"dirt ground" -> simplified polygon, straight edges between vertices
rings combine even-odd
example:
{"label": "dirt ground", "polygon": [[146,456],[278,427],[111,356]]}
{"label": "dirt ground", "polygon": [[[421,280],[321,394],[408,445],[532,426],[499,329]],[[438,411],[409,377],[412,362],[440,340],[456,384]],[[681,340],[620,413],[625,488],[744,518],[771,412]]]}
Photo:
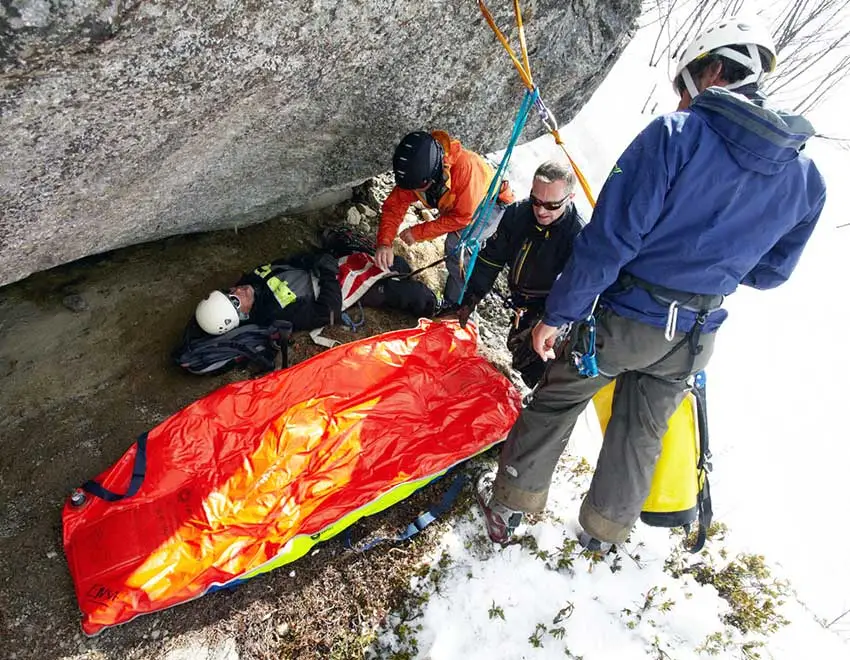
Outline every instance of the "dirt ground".
{"label": "dirt ground", "polygon": [[[425,531],[416,542],[398,546],[386,544],[362,555],[344,549],[341,540],[330,540],[304,559],[250,581],[233,591],[218,592],[164,612],[145,616],[88,640],[80,632],[80,616],[61,544],[61,507],[71,490],[114,463],[137,437],[189,403],[230,381],[251,377],[243,370],[216,377],[192,377],[171,363],[169,356],[198,300],[211,288],[225,287],[254,265],[312,246],[319,225],[336,223],[345,216],[346,204],[319,214],[276,220],[242,230],[179,237],[98,256],[38,274],[0,290],[0,410],[0,658],[112,658],[126,660],[146,658],[233,660],[237,658],[361,658],[371,631],[406,590],[410,573],[437,533]],[[359,524],[363,534],[409,521],[447,486],[438,482],[383,515]],[[326,330],[325,335],[345,341],[413,324],[416,320],[399,314],[367,309],[365,326],[355,334],[341,326]],[[319,352],[305,333],[297,333],[289,353],[292,363]]]}

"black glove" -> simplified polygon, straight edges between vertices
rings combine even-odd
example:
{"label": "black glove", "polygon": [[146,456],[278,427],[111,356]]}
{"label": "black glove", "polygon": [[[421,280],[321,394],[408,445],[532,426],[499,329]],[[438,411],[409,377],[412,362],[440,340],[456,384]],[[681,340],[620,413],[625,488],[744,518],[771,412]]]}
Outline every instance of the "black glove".
{"label": "black glove", "polygon": [[512,366],[516,371],[521,371],[540,359],[539,355],[534,351],[532,340],[532,333],[533,327],[529,327],[508,337],[507,346],[512,355]]}
{"label": "black glove", "polygon": [[465,328],[468,321],[471,315],[475,309],[475,304],[470,303],[466,303],[457,309],[457,317],[461,328]]}

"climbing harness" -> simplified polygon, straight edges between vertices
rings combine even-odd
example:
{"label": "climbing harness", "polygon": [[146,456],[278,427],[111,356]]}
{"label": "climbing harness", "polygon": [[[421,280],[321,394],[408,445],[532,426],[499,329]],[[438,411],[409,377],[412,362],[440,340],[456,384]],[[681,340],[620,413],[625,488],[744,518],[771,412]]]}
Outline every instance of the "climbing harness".
{"label": "climbing harness", "polygon": [[674,344],[668,352],[650,366],[657,366],[687,344],[691,357],[691,368],[696,357],[703,350],[699,342],[709,315],[720,310],[725,299],[724,295],[696,294],[675,290],[653,284],[626,272],[621,272],[617,281],[618,285],[626,289],[637,287],[647,291],[656,302],[667,306],[668,311],[665,326],[665,339],[669,342],[673,342],[677,330],[678,316],[680,309],[697,314],[694,324],[681,340]]}

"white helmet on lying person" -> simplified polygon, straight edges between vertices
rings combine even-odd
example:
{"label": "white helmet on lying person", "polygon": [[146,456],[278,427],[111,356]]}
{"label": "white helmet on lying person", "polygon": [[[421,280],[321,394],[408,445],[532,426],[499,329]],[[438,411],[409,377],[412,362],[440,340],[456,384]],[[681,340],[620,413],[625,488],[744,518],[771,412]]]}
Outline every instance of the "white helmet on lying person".
{"label": "white helmet on lying person", "polygon": [[756,20],[732,17],[717,22],[698,35],[683,53],[678,63],[674,79],[674,88],[680,97],[687,91],[693,100],[700,92],[697,83],[701,74],[711,63],[720,62],[723,67],[722,77],[727,83],[726,88],[731,90],[752,84],[758,84],[765,75],[774,71],[776,67],[776,48],[767,26]]}
{"label": "white helmet on lying person", "polygon": [[198,324],[204,332],[213,335],[221,335],[239,326],[240,319],[239,313],[237,308],[238,300],[235,296],[230,296],[220,291],[216,290],[209,293],[196,307],[195,317]]}

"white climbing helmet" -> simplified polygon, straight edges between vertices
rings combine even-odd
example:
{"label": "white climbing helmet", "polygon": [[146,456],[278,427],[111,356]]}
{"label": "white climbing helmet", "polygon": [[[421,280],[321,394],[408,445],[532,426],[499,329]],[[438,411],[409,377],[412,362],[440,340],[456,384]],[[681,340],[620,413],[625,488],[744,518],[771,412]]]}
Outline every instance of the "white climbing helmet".
{"label": "white climbing helmet", "polygon": [[221,335],[239,326],[239,315],[236,308],[230,298],[222,292],[217,290],[209,293],[206,298],[197,305],[195,313],[196,320],[203,331],[212,335]]}
{"label": "white climbing helmet", "polygon": [[[679,92],[677,82],[680,76],[692,98],[698,95],[699,91],[687,67],[691,63],[710,53],[736,61],[749,69],[751,73],[743,79],[728,85],[726,89],[735,89],[745,85],[760,81],[764,74],[774,72],[776,65],[776,49],[770,33],[766,26],[759,21],[731,16],[716,23],[697,36],[684,52],[679,60],[673,81],[675,90]],[[746,55],[729,46],[744,46],[747,51]],[[768,67],[763,66],[763,57]]]}

